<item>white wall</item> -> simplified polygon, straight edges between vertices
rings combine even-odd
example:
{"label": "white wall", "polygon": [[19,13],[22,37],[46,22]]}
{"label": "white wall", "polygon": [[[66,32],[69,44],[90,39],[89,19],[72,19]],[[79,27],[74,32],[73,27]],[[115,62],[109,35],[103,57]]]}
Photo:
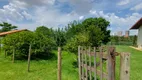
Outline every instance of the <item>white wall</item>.
{"label": "white wall", "polygon": [[139,29],[138,34],[138,43],[137,41],[138,48],[142,48],[142,25]]}

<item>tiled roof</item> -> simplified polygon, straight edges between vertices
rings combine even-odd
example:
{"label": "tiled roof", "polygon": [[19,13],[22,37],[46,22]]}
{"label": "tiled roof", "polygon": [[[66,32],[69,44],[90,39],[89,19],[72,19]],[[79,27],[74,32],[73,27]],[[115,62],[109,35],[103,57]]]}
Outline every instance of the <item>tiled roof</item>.
{"label": "tiled roof", "polygon": [[14,30],[6,32],[4,32],[0,33],[0,36],[5,36],[5,35],[14,33],[23,31],[27,31],[27,29],[23,29],[19,30]]}
{"label": "tiled roof", "polygon": [[142,18],[141,18],[129,29],[139,29],[142,24]]}

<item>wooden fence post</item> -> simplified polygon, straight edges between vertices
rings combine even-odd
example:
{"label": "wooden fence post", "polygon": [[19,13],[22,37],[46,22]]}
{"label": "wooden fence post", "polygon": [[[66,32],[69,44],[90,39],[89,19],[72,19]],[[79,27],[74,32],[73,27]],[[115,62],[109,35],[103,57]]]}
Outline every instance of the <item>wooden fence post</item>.
{"label": "wooden fence post", "polygon": [[58,47],[58,72],[57,77],[58,75],[58,80],[61,80],[61,47]]}
{"label": "wooden fence post", "polygon": [[102,49],[104,48],[100,47],[99,49],[100,49],[99,55],[100,61],[100,80],[103,80],[103,60],[102,62],[103,54],[103,50]]}
{"label": "wooden fence post", "polygon": [[82,46],[81,49],[81,80],[84,80],[84,51]]}
{"label": "wooden fence post", "polygon": [[120,56],[120,80],[130,80],[130,53],[121,53]]}
{"label": "wooden fence post", "polygon": [[108,70],[108,80],[115,80],[115,48],[113,47],[109,47],[108,52],[108,68],[107,66]]}
{"label": "wooden fence post", "polygon": [[96,63],[97,65],[96,58],[96,53],[97,55],[96,51],[96,47],[94,47],[94,80],[97,80],[97,68]]}
{"label": "wooden fence post", "polygon": [[2,40],[0,36],[0,56],[2,53],[2,45],[1,42],[2,44],[1,40]]}
{"label": "wooden fence post", "polygon": [[15,61],[15,48],[13,48],[13,52],[12,63],[16,62]]}
{"label": "wooden fence post", "polygon": [[7,54],[5,53],[7,53],[5,49],[4,51],[5,57],[6,59]]}
{"label": "wooden fence post", "polygon": [[79,73],[79,80],[81,80],[81,55],[80,50],[80,46],[78,46],[78,61]]}
{"label": "wooden fence post", "polygon": [[29,47],[29,48],[28,61],[28,68],[27,70],[29,73],[30,69],[30,64],[31,52],[31,43]]}
{"label": "wooden fence post", "polygon": [[91,53],[91,47],[89,47],[89,64],[90,68],[89,66],[90,73],[89,71],[90,76],[90,80],[92,80],[92,68],[91,70],[92,66]]}

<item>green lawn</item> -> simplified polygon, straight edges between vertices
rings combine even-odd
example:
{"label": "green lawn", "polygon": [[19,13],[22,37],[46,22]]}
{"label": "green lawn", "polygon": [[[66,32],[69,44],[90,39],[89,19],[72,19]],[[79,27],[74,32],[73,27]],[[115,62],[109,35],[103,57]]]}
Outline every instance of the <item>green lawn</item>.
{"label": "green lawn", "polygon": [[[130,79],[133,80],[142,80],[142,51],[139,51],[134,49],[127,46],[117,46],[116,48],[117,52],[130,52],[131,54],[130,69],[131,67],[130,72]],[[117,70],[115,71],[119,71],[119,58],[117,58],[117,69],[116,67]],[[118,74],[117,75],[118,77]]]}
{"label": "green lawn", "polygon": [[[48,60],[41,60],[37,61],[33,60],[31,62],[31,72],[28,73],[27,70],[27,61],[17,61],[14,63],[13,64],[9,58],[7,58],[5,59],[3,55],[0,55],[0,80],[57,80],[57,61],[56,59]],[[130,52],[131,54],[131,72],[130,70],[131,75],[131,77],[130,75],[131,80],[142,80],[142,75],[141,77],[142,71],[142,63],[141,65],[142,59],[142,52],[140,51],[138,51],[128,47],[129,46],[117,46],[116,48],[117,52]],[[78,80],[78,69],[73,67],[72,63],[76,60],[76,56],[74,54],[63,51],[62,54],[62,80]],[[119,71],[119,57],[117,57],[117,66],[116,70],[117,72],[116,77],[117,75],[117,80],[120,80],[118,79],[119,75],[118,73]],[[56,51],[53,52],[56,54]]]}
{"label": "green lawn", "polygon": [[[31,72],[28,73],[27,70],[27,61],[17,61],[14,63],[12,63],[10,59],[5,59],[3,55],[0,55],[0,80],[57,80],[57,62],[56,58],[55,60],[41,60],[37,61],[33,60],[31,62]],[[70,54],[66,52],[62,52],[62,79],[65,80],[78,80],[78,69],[74,69],[74,66],[71,64],[75,61],[76,57],[74,54]],[[56,54],[55,50],[54,53]]]}

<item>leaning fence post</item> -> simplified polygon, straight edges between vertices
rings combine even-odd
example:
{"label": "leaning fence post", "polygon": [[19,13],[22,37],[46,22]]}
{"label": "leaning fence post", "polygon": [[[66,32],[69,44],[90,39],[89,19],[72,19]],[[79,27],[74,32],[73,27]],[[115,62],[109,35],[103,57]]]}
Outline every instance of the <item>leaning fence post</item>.
{"label": "leaning fence post", "polygon": [[58,80],[61,80],[61,47],[58,47],[58,72],[57,77],[58,75]]}
{"label": "leaning fence post", "polygon": [[121,53],[120,56],[120,80],[130,80],[130,53]]}
{"label": "leaning fence post", "polygon": [[28,60],[28,73],[30,70],[30,64],[31,52],[31,45],[30,43],[29,49]]}

